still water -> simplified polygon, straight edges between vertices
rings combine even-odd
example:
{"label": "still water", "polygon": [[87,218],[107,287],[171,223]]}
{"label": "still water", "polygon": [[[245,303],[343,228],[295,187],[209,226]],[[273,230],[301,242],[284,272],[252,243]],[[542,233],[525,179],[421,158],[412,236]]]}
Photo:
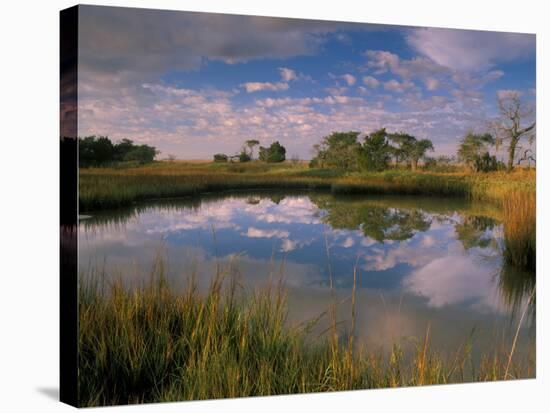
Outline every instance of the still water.
{"label": "still water", "polygon": [[[501,253],[502,233],[499,210],[493,206],[456,199],[385,196],[338,197],[322,193],[292,193],[263,192],[203,196],[199,198],[163,201],[83,217],[79,226],[79,260],[81,277],[100,267],[131,285],[147,279],[154,262],[160,253],[164,258],[168,275],[175,288],[182,288],[193,273],[201,285],[206,286],[219,265],[237,273],[244,289],[254,289],[282,276],[288,293],[289,323],[298,323],[313,319],[327,310],[331,297],[331,284],[339,302],[338,317],[342,329],[350,322],[350,298],[356,268],[357,336],[369,346],[387,350],[395,343],[414,343],[413,337],[424,337],[429,329],[431,344],[444,353],[456,349],[470,339],[476,352],[492,352],[499,346],[508,347],[522,313],[526,313],[520,329],[519,352],[534,352],[534,306],[527,303],[535,282],[535,275],[520,272],[504,265]],[[324,330],[322,318],[318,324],[319,331]]]}

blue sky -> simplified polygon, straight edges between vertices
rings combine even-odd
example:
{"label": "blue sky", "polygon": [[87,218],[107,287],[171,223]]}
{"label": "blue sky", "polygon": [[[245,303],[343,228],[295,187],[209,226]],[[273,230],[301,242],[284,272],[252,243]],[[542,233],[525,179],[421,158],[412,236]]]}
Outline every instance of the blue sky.
{"label": "blue sky", "polygon": [[162,150],[160,158],[173,154],[182,159],[210,159],[214,152],[237,153],[246,139],[257,139],[265,146],[278,139],[287,149],[287,155],[310,159],[312,146],[332,131],[355,130],[367,133],[384,126],[390,131],[404,131],[433,141],[438,154],[454,154],[459,138],[470,130],[487,131],[497,115],[497,98],[519,94],[526,107],[535,103],[535,35],[349,23],[89,6],[81,6],[79,46],[79,135],[102,134],[117,140],[125,138],[153,145]]}

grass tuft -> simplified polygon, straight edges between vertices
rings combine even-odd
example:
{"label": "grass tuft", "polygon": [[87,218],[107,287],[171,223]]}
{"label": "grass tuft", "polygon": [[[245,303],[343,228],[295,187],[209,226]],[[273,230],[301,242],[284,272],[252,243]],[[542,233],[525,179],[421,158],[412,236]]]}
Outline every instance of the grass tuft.
{"label": "grass tuft", "polygon": [[92,406],[298,393],[466,382],[532,377],[532,361],[517,361],[503,350],[484,356],[481,365],[470,371],[466,368],[472,361],[469,346],[460,347],[449,361],[430,349],[430,330],[418,342],[412,355],[406,357],[400,346],[395,345],[389,355],[371,351],[352,341],[353,334],[343,334],[334,327],[324,336],[313,339],[308,333],[308,327],[288,326],[285,291],[279,282],[253,292],[242,291],[234,277],[235,271],[219,269],[206,292],[201,293],[192,277],[182,293],[175,293],[166,279],[164,264],[160,259],[154,268],[149,282],[134,288],[124,287],[121,281],[109,282],[106,274],[82,276],[79,288],[79,363],[78,380],[80,406]]}
{"label": "grass tuft", "polygon": [[505,259],[509,264],[534,271],[536,266],[536,197],[534,192],[514,191],[508,194],[503,200],[504,243],[504,255]]}

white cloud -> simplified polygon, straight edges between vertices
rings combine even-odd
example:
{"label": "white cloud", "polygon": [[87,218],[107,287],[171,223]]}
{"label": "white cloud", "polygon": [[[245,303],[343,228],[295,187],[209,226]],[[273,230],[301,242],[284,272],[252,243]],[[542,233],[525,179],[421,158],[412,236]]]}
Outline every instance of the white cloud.
{"label": "white cloud", "polygon": [[262,91],[283,91],[289,89],[288,83],[282,82],[273,83],[271,82],[247,82],[241,85],[248,93],[252,93]]}
{"label": "white cloud", "polygon": [[374,69],[374,73],[381,74],[385,73],[389,71],[395,72],[398,68],[400,59],[397,55],[388,51],[378,50],[367,50],[364,55],[368,58],[367,67]]}
{"label": "white cloud", "polygon": [[416,294],[427,298],[429,306],[438,307],[455,304],[475,299],[479,300],[489,296],[494,287],[491,271],[481,263],[462,255],[440,257],[418,269],[404,279],[403,286]]}
{"label": "white cloud", "polygon": [[362,80],[365,85],[369,87],[374,88],[378,87],[380,83],[379,80],[378,80],[372,76],[364,76]]}
{"label": "white cloud", "polygon": [[435,78],[431,77],[429,77],[425,79],[425,83],[427,90],[432,91],[436,90],[439,86],[439,80]]}
{"label": "white cloud", "polygon": [[345,81],[348,86],[352,86],[356,83],[356,79],[353,75],[349,74],[346,74],[342,75],[343,80]]}
{"label": "white cloud", "polygon": [[384,89],[395,92],[402,93],[409,89],[413,88],[414,84],[410,81],[406,81],[400,82],[395,79],[391,79],[391,80],[384,82]]}
{"label": "white cloud", "polygon": [[342,247],[345,248],[349,248],[353,246],[354,246],[355,242],[353,238],[350,236],[348,236],[341,244]]}
{"label": "white cloud", "polygon": [[290,234],[288,231],[280,230],[270,230],[260,229],[252,227],[249,227],[246,233],[241,234],[251,238],[288,238]]}
{"label": "white cloud", "polygon": [[406,38],[408,43],[420,53],[442,66],[461,71],[478,71],[487,70],[499,61],[505,61],[523,57],[534,54],[535,50],[535,36],[530,34],[507,33],[469,30],[453,30],[437,28],[420,28],[411,30]]}
{"label": "white cloud", "polygon": [[297,79],[297,75],[295,71],[291,69],[283,67],[280,67],[279,70],[281,77],[284,82],[288,82]]}

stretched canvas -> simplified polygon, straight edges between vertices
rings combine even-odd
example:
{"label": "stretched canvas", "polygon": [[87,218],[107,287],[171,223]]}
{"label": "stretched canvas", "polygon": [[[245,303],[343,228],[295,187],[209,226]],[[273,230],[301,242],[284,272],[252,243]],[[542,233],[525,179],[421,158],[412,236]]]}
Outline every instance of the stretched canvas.
{"label": "stretched canvas", "polygon": [[535,378],[535,265],[536,99],[534,34],[95,6],[77,6],[61,11],[61,141],[61,401],[77,406],[99,406]]}

